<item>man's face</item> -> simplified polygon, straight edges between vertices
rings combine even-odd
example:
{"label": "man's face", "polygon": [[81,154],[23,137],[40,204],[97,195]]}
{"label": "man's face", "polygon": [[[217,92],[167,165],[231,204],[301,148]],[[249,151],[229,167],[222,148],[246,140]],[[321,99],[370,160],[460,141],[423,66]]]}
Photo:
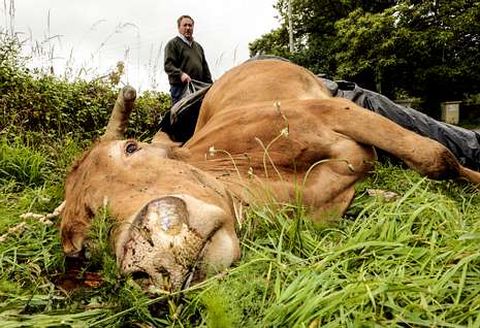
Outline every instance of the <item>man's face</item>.
{"label": "man's face", "polygon": [[179,33],[183,35],[187,40],[191,41],[193,38],[193,32],[194,24],[192,20],[188,18],[183,18],[181,21],[179,26],[178,27]]}

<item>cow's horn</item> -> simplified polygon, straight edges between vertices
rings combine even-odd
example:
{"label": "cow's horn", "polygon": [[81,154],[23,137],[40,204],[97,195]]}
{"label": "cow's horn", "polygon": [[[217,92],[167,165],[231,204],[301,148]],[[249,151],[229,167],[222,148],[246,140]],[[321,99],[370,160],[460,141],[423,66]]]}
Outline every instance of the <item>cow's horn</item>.
{"label": "cow's horn", "polygon": [[131,112],[133,108],[134,102],[136,98],[136,91],[133,87],[129,86],[125,86],[119,93],[116,101],[104,135],[100,138],[103,140],[115,140],[122,139],[126,131],[128,123],[128,119]]}

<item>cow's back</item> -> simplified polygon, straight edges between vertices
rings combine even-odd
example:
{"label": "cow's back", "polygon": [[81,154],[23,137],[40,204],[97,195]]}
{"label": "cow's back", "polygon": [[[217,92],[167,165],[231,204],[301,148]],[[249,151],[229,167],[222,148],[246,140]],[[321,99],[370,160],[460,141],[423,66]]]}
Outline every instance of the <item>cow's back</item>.
{"label": "cow's back", "polygon": [[309,71],[299,66],[286,61],[268,59],[264,60],[249,61],[227,72],[217,81],[213,85],[204,99],[197,123],[196,131],[203,127],[208,120],[216,113],[229,108],[253,104],[257,102],[270,101],[275,102],[290,99],[324,99],[330,97],[329,92],[317,77]]}

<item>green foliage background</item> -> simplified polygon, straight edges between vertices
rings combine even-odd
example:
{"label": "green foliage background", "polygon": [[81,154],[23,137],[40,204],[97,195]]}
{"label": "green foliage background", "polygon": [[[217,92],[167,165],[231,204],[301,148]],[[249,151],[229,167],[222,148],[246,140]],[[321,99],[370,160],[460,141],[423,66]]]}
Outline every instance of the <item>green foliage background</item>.
{"label": "green foliage background", "polygon": [[[393,0],[362,1],[352,0],[337,1],[321,0],[278,0],[275,7],[279,10],[282,22],[281,27],[264,35],[250,44],[251,55],[262,53],[283,56],[317,73],[323,73],[332,78],[352,80],[361,86],[381,93],[390,98],[420,98],[422,110],[435,118],[440,118],[440,101],[462,100],[467,105],[477,98],[480,88],[480,2],[472,0],[439,1]],[[288,31],[289,22],[288,7],[290,3],[292,10],[291,18],[294,40],[294,51],[290,53]],[[465,107],[465,111],[476,111],[476,117],[480,116],[478,107]],[[466,115],[471,120],[473,115]]]}

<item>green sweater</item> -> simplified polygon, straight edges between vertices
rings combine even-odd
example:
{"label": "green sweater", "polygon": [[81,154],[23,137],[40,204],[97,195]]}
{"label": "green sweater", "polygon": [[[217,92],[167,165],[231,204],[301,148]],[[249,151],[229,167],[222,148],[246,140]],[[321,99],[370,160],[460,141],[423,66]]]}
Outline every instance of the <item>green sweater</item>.
{"label": "green sweater", "polygon": [[171,85],[180,84],[182,83],[180,79],[181,73],[184,72],[188,74],[192,79],[198,80],[209,83],[212,83],[211,74],[207,63],[205,57],[203,49],[200,44],[194,41],[193,42],[191,47],[187,44],[178,36],[168,42],[165,48],[164,69],[168,76],[169,82]]}

